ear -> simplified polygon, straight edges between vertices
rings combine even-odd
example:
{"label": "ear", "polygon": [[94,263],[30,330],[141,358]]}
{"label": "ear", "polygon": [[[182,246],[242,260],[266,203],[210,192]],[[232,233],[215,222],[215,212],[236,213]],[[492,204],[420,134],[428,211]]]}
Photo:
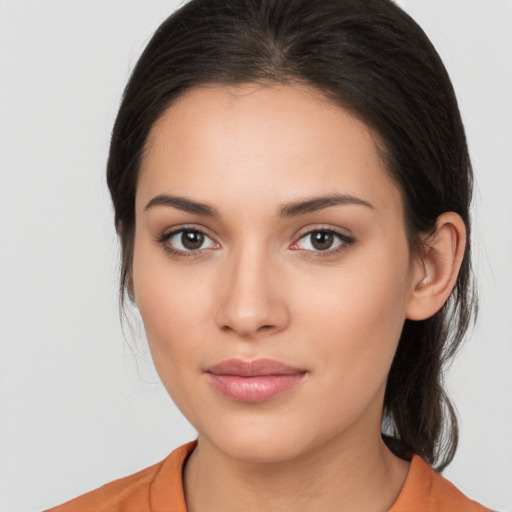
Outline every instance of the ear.
{"label": "ear", "polygon": [[438,217],[435,231],[424,243],[422,254],[416,258],[411,285],[411,292],[406,309],[406,318],[413,320],[423,320],[432,316],[441,308],[448,298],[455,284],[463,258],[466,244],[466,231],[464,222],[460,216],[453,212],[446,212]]}

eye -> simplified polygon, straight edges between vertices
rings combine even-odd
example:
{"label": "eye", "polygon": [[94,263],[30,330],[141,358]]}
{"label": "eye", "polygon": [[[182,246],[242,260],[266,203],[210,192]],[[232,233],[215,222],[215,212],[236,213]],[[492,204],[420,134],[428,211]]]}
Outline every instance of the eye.
{"label": "eye", "polygon": [[332,230],[324,229],[317,229],[304,234],[292,247],[292,249],[296,249],[319,252],[336,252],[337,249],[340,249],[347,245],[351,245],[354,241],[347,236]]}
{"label": "eye", "polygon": [[202,231],[195,229],[181,229],[178,231],[174,231],[168,234],[164,235],[160,241],[165,244],[165,246],[170,252],[185,253],[194,252],[206,249],[217,248],[218,244]]}

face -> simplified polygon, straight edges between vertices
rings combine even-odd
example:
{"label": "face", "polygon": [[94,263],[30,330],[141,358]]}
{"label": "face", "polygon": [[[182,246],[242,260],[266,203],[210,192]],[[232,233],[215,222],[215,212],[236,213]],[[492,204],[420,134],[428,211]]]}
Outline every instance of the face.
{"label": "face", "polygon": [[133,289],[157,371],[174,401],[197,430],[202,441],[237,459],[270,461],[285,460],[332,443],[367,443],[379,438],[386,377],[395,352],[416,276],[406,237],[401,195],[378,155],[375,138],[363,123],[306,87],[245,85],[240,87],[209,86],[190,91],[168,109],[151,130],[136,195],[136,226],[133,268]]}

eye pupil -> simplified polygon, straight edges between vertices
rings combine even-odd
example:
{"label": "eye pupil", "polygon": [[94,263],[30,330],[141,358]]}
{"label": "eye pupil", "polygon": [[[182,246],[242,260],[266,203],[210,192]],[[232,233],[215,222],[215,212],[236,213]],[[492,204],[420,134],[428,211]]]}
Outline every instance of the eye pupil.
{"label": "eye pupil", "polygon": [[186,249],[192,250],[199,249],[203,245],[204,241],[204,235],[197,231],[184,231],[181,237],[181,241],[183,245]]}
{"label": "eye pupil", "polygon": [[334,238],[333,234],[325,231],[316,231],[311,234],[311,240],[313,247],[318,250],[326,250],[330,248],[334,242]]}

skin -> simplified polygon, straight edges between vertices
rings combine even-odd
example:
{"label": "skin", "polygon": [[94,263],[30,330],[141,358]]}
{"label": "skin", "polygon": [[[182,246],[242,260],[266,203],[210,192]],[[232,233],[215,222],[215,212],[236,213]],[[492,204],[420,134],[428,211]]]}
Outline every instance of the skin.
{"label": "skin", "polygon": [[[375,136],[362,122],[304,86],[211,86],[193,89],[170,107],[153,127],[148,141],[136,195],[136,228],[132,277],[133,294],[143,319],[151,352],[158,372],[171,397],[198,432],[199,443],[185,468],[185,488],[188,511],[273,510],[388,510],[398,495],[407,475],[408,463],[393,456],[380,439],[381,419],[386,380],[405,318],[429,317],[442,305],[453,285],[463,249],[463,230],[456,214],[446,214],[423,259],[412,258],[406,237],[401,194],[378,155]],[[212,387],[205,369],[230,357],[249,361],[267,357],[304,370],[305,376],[294,388],[261,403],[244,403],[227,398]],[[336,194],[353,197],[368,204],[334,204],[296,215],[280,215],[284,205]],[[167,194],[206,204],[218,213],[214,216],[184,211],[178,206],[153,199]],[[185,252],[180,233],[162,242],[164,236],[184,228],[206,234],[202,248]],[[314,247],[309,231],[334,230],[333,248],[322,252]]]}

